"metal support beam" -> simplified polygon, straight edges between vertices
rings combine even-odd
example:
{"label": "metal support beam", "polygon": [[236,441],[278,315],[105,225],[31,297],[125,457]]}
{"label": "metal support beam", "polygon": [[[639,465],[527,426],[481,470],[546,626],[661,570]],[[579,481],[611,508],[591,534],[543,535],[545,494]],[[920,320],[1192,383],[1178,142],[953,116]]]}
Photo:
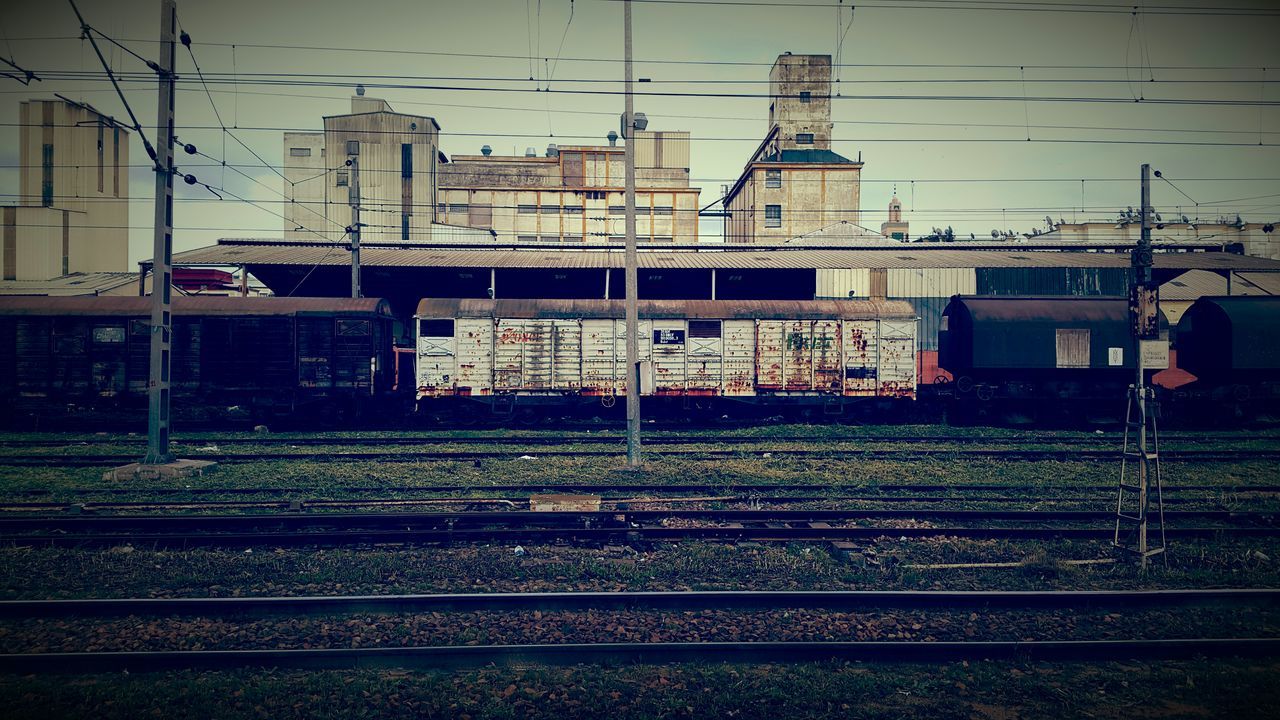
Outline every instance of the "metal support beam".
{"label": "metal support beam", "polygon": [[626,359],[628,371],[626,412],[627,416],[627,463],[629,467],[638,467],[641,461],[640,414],[640,369],[638,349],[638,262],[636,240],[636,183],[634,125],[632,39],[632,1],[626,0],[624,4],[624,127],[626,131],[625,154],[625,295]]}
{"label": "metal support beam", "polygon": [[349,200],[351,208],[350,242],[351,252],[351,298],[361,298],[360,238],[361,233],[360,208],[359,157],[352,155],[348,160],[350,167],[349,190]]}
{"label": "metal support beam", "polygon": [[148,448],[143,462],[147,464],[167,463],[173,460],[169,442],[170,426],[170,365],[172,320],[171,305],[173,207],[173,172],[175,76],[176,0],[161,0],[160,37],[160,52],[158,66],[158,108],[156,152],[151,320],[149,379]]}

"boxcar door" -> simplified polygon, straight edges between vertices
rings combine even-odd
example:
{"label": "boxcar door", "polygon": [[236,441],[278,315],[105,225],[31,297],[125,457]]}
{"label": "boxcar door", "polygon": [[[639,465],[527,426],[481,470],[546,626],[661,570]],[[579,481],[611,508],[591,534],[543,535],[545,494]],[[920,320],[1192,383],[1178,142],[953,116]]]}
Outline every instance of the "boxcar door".
{"label": "boxcar door", "polygon": [[857,396],[875,396],[878,384],[878,339],[877,320],[844,320],[843,324],[844,386],[846,395]]}
{"label": "boxcar door", "polygon": [[786,329],[784,321],[772,320],[756,320],[755,362],[756,390],[782,390],[784,385],[784,359],[786,352]]}
{"label": "boxcar door", "polygon": [[785,389],[799,391],[811,390],[814,386],[814,323],[810,321],[787,321],[786,326],[786,343],[784,357],[784,367]]}
{"label": "boxcar door", "polygon": [[1056,332],[1056,368],[1090,368],[1090,329],[1070,329],[1058,328]]}
{"label": "boxcar door", "polygon": [[915,320],[884,320],[879,322],[880,330],[879,345],[880,349],[878,391],[881,396],[896,397],[914,397],[916,385],[916,336],[917,324]]}
{"label": "boxcar door", "polygon": [[723,350],[723,394],[730,396],[749,396],[754,394],[755,324],[753,320],[726,320],[722,322]]}
{"label": "boxcar door", "polygon": [[582,361],[583,337],[581,322],[575,319],[558,319],[553,321],[552,366],[552,387],[558,390],[576,392],[582,387],[583,373]]}
{"label": "boxcar door", "polygon": [[94,394],[104,397],[113,397],[127,392],[127,382],[126,369],[128,360],[127,333],[127,326],[125,321],[95,323],[91,329],[92,375],[92,387]]}
{"label": "boxcar door", "polygon": [[688,344],[686,320],[653,320],[651,335],[652,356],[655,378],[655,394],[684,394],[686,387],[686,355]]}
{"label": "boxcar door", "polygon": [[487,395],[493,392],[494,346],[494,322],[490,317],[482,318],[461,318],[456,321],[456,351],[453,387],[459,395]]}
{"label": "boxcar door", "polygon": [[688,323],[688,371],[687,386],[690,394],[707,395],[720,395],[723,388],[723,367],[724,345],[722,320],[696,320],[690,319]]}
{"label": "boxcar door", "polygon": [[451,390],[454,386],[457,365],[456,360],[455,319],[418,319],[418,327],[415,368],[417,388],[421,391],[430,393]]}
{"label": "boxcar door", "polygon": [[334,386],[336,379],[339,386],[351,387],[351,380],[349,367],[345,372],[334,364],[341,362],[341,353],[336,352],[334,318],[327,316],[321,317],[299,317],[297,321],[298,367],[298,385],[307,388],[329,388]]}
{"label": "boxcar door", "polygon": [[812,343],[814,390],[825,392],[843,393],[843,358],[841,350],[841,341],[838,322],[834,320],[821,320],[813,322]]}
{"label": "boxcar door", "polygon": [[617,346],[624,342],[616,336],[614,319],[583,319],[581,323],[582,365],[582,386],[584,394],[605,396],[623,393]]}

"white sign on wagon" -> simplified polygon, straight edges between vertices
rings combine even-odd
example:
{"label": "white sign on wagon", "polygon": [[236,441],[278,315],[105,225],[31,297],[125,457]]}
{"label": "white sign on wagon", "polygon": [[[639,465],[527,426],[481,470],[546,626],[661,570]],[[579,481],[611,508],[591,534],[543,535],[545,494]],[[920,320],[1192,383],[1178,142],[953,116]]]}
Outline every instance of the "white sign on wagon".
{"label": "white sign on wagon", "polygon": [[1142,364],[1145,369],[1167,369],[1169,365],[1169,343],[1165,340],[1142,340],[1140,346]]}
{"label": "white sign on wagon", "polygon": [[1108,347],[1108,362],[1109,366],[1122,366],[1124,361],[1123,359],[1124,351],[1122,347]]}

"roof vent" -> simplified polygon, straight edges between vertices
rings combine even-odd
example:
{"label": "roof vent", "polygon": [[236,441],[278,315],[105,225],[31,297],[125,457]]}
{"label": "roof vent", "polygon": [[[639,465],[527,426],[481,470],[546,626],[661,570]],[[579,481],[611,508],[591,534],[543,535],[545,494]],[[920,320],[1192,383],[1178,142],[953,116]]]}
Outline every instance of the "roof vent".
{"label": "roof vent", "polygon": [[554,158],[559,156],[559,152],[558,148],[556,144],[552,143],[547,145],[546,152],[546,157],[550,158]]}
{"label": "roof vent", "polygon": [[616,131],[611,130],[606,136],[608,140],[611,147],[616,146],[618,135]]}
{"label": "roof vent", "polygon": [[531,147],[527,147],[525,153],[525,157],[537,157],[535,148]]}
{"label": "roof vent", "polygon": [[487,144],[482,146],[481,151],[482,155],[487,157],[491,155],[492,149],[490,145]]}

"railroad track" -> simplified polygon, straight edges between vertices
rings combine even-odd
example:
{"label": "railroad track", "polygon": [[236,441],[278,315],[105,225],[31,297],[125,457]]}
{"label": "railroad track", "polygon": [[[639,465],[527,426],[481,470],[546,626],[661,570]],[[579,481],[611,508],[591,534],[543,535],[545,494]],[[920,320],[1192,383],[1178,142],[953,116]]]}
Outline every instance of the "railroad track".
{"label": "railroad track", "polygon": [[[934,459],[950,460],[989,459],[1008,461],[1051,461],[1116,460],[1120,456],[1116,449],[1100,450],[946,449],[842,449],[790,448],[673,450],[649,448],[647,453],[667,457],[710,458],[759,456],[772,457],[830,457],[893,460]],[[344,462],[353,461],[439,461],[512,460],[521,459],[521,450],[485,451],[396,451],[381,452],[353,452],[319,453],[292,452],[264,454],[190,453],[190,457],[222,463],[242,463],[272,461]],[[136,455],[87,453],[64,455],[0,455],[0,466],[112,467],[138,461]],[[1163,450],[1160,456],[1167,461],[1212,462],[1280,459],[1280,450],[1215,450]],[[545,449],[538,452],[538,457],[621,457],[621,450],[579,450]]]}
{"label": "railroad track", "polygon": [[[598,664],[691,662],[928,661],[997,659],[1030,660],[1099,660],[1280,655],[1280,640],[1271,637],[1191,638],[1174,639],[1039,640],[1035,641],[915,641],[629,642],[296,649],[219,650],[161,650],[19,653],[0,655],[0,673],[73,673],[257,667],[298,668],[366,668],[373,667],[452,668],[516,663],[561,664],[592,663]],[[12,601],[0,603],[0,619],[11,621],[131,618],[130,622],[157,616],[231,617],[241,621],[280,616],[290,618],[357,614],[505,612],[728,610],[916,610],[943,611],[966,610],[1095,611],[1101,609],[1138,610],[1198,607],[1270,609],[1280,602],[1280,592],[1273,590],[1209,590],[1205,591],[997,592],[657,592],[386,596]]]}
{"label": "railroad track", "polygon": [[[668,542],[679,540],[787,542],[791,541],[832,542],[895,537],[961,537],[994,539],[1111,538],[1113,513],[1096,511],[965,510],[892,508],[859,510],[681,510],[566,512],[499,511],[495,512],[343,513],[112,515],[97,516],[75,515],[0,518],[0,542],[25,545],[102,547],[129,544],[163,547],[218,546],[334,546],[358,544],[436,544],[494,542],[515,544]],[[1274,513],[1190,510],[1166,512],[1169,537],[1280,537]],[[869,520],[940,520],[967,523],[950,527],[830,525]],[[1220,525],[1180,526],[1185,521],[1209,521]]]}
{"label": "railroad track", "polygon": [[[588,445],[624,445],[626,437],[615,435],[595,435],[497,436],[491,435],[340,437],[285,437],[265,435],[252,437],[178,436],[172,439],[172,444],[182,446],[238,445],[301,446],[393,446],[488,445],[551,446],[569,443]],[[1087,446],[1121,442],[1121,436],[1114,434],[1088,437],[1018,436],[933,435],[833,436],[789,435],[759,436],[681,435],[650,435],[644,439],[648,445],[742,445],[772,443],[845,443],[918,444],[1060,445]],[[29,438],[0,438],[0,447],[51,447],[97,445],[146,445],[146,436],[121,437]],[[1191,433],[1179,434],[1165,433],[1160,436],[1167,443],[1206,444],[1243,441],[1280,443],[1280,435],[1244,436],[1237,434],[1220,436]]]}
{"label": "railroad track", "polygon": [[[337,486],[327,490],[349,494],[444,495],[469,491],[484,491],[492,493],[551,493],[615,495],[620,494],[653,493],[728,494],[752,496],[764,493],[815,493],[814,498],[825,497],[820,493],[830,493],[850,488],[842,485],[803,483],[720,484],[696,483],[592,483],[506,484],[494,483],[465,485]],[[56,492],[69,495],[133,495],[141,493],[157,496],[175,495],[192,496],[223,495],[278,495],[305,498],[316,492],[316,487],[278,486],[210,487],[206,486],[180,487],[169,485],[152,487],[81,487],[59,488]],[[1019,488],[1006,484],[916,484],[886,483],[864,488],[888,492],[962,493],[946,499],[963,500],[972,497],[971,493],[1002,492],[1019,489],[1025,492],[1036,492],[1042,488]],[[1166,495],[1187,491],[1229,494],[1280,494],[1280,484],[1238,485],[1186,484],[1165,487]],[[25,488],[7,491],[15,496],[35,497],[49,495],[56,491],[47,488]],[[1069,489],[1085,492],[1115,492],[1116,485],[1071,485]],[[1062,485],[1044,490],[1062,490]]]}

